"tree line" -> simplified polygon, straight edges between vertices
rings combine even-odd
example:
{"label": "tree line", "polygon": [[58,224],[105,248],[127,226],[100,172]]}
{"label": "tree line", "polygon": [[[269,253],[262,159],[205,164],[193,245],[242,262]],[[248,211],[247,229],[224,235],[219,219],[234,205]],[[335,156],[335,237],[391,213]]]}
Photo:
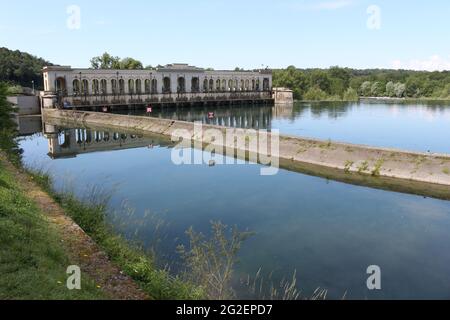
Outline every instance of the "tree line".
{"label": "tree line", "polygon": [[27,53],[17,50],[13,51],[3,47],[0,50],[0,82],[5,82],[11,85],[19,85],[25,87],[32,87],[33,81],[36,89],[43,89],[42,67],[52,65],[50,62]]}
{"label": "tree line", "polygon": [[328,69],[299,69],[293,66],[284,69],[279,69],[273,70],[273,87],[285,87],[293,90],[295,99],[302,100],[357,100],[359,96],[368,97],[426,98],[435,99],[450,99],[450,71],[436,72],[401,70],[373,69],[361,70],[337,67],[332,67]]}

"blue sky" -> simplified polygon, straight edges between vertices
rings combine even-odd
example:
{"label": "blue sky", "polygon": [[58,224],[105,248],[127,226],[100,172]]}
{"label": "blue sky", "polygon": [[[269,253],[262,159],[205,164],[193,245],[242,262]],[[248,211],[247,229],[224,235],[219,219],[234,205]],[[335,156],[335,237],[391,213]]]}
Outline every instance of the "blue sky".
{"label": "blue sky", "polygon": [[[333,65],[361,68],[378,67],[389,67],[434,70],[450,69],[450,1],[446,0],[368,0],[221,0],[163,1],[141,0],[118,1],[114,0],[28,1],[10,1],[0,0],[0,46],[26,51],[45,58],[55,63],[88,68],[90,58],[106,51],[121,57],[130,56],[152,65],[183,62],[198,66],[225,69],[237,67],[258,68],[262,65],[274,68],[292,65],[299,67],[327,67]],[[80,9],[79,30],[77,22],[67,25],[75,15],[66,12],[72,4]]]}

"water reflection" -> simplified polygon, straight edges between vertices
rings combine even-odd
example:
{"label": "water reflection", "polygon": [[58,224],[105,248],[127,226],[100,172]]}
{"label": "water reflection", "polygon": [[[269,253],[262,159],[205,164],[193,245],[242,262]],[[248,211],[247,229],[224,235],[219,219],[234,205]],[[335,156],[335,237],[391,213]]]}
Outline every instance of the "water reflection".
{"label": "water reflection", "polygon": [[[65,179],[73,178],[74,190],[82,195],[86,192],[86,186],[94,183],[105,188],[118,185],[111,198],[111,208],[118,211],[109,218],[118,232],[148,248],[152,245],[154,234],[150,225],[148,212],[163,217],[168,226],[160,249],[171,266],[176,259],[175,249],[178,244],[186,243],[185,230],[192,226],[198,231],[208,235],[210,228],[209,220],[217,220],[256,232],[255,236],[244,244],[237,267],[235,283],[249,275],[254,275],[262,266],[265,277],[272,272],[274,283],[290,276],[297,269],[298,285],[308,296],[318,287],[329,289],[329,297],[340,299],[346,291],[348,298],[450,298],[450,275],[447,270],[450,260],[450,202],[356,186],[282,170],[276,176],[260,177],[258,166],[177,166],[172,163],[169,148],[161,147],[166,143],[157,139],[104,129],[69,128],[45,125],[45,135],[36,135],[21,142],[25,165],[40,168],[44,165],[55,178],[55,183],[62,187]],[[382,292],[367,291],[365,269],[374,263],[382,268]],[[132,215],[122,215],[120,209],[124,201],[135,210]],[[54,147],[53,159],[47,156],[49,140]],[[237,286],[239,297],[247,297],[245,289]],[[75,152],[81,156],[72,157]]]}
{"label": "water reflection", "polygon": [[277,106],[246,105],[244,106],[225,106],[203,107],[152,108],[152,112],[150,113],[143,109],[133,110],[127,110],[117,111],[114,113],[144,116],[193,122],[201,122],[206,124],[242,128],[263,129],[270,130],[273,116],[285,116],[289,117],[292,115],[293,105],[289,105],[281,107]]}
{"label": "water reflection", "polygon": [[145,137],[141,134],[131,133],[124,133],[99,129],[75,128],[66,128],[46,123],[44,126],[45,129],[44,134],[48,142],[48,155],[53,159],[75,157],[80,154],[96,152],[120,150],[132,148],[148,147],[151,148],[155,146],[168,145],[168,143],[165,139],[151,138]]}
{"label": "water reflection", "polygon": [[426,152],[450,153],[450,144],[444,137],[450,136],[450,104],[442,102],[413,103],[409,102],[381,102],[363,101],[358,103],[338,102],[298,103],[293,105],[257,106],[253,105],[231,106],[202,107],[152,108],[152,112],[148,113],[144,110],[116,111],[120,113],[188,121],[200,121],[204,123],[225,126],[271,130],[279,129],[282,134],[301,136],[337,141]]}

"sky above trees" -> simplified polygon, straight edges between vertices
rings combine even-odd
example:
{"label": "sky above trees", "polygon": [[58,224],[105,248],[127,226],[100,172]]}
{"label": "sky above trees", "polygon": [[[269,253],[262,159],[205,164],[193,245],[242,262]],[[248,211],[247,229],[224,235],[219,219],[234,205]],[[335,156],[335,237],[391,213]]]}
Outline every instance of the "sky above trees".
{"label": "sky above trees", "polygon": [[59,64],[67,64],[76,67],[88,67],[91,58],[106,51],[115,56],[132,56],[146,65],[152,65],[182,62],[203,67],[211,67],[216,69],[255,68],[266,66],[277,68],[293,65],[301,68],[339,66],[358,68],[400,68],[432,70],[450,69],[450,44],[448,40],[450,2],[446,0],[280,0],[256,0],[240,1],[236,0],[156,1],[97,1],[77,0],[68,2],[43,0],[36,4],[22,1],[8,2],[0,12],[0,46],[30,52]]}

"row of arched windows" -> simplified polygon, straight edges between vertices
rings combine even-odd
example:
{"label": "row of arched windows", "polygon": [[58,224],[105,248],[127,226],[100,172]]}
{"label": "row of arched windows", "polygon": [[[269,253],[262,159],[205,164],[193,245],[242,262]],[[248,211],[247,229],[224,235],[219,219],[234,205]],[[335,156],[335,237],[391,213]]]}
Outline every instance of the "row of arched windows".
{"label": "row of arched windows", "polygon": [[[144,87],[142,87],[142,79],[129,79],[127,83],[129,91],[125,92],[125,79],[112,79],[110,82],[111,88],[109,93],[107,80],[103,79],[99,80],[95,79],[91,81],[91,88],[87,79],[75,79],[73,82],[73,89],[74,95],[106,95],[110,93],[114,95],[133,94],[145,94],[158,93],[158,84],[156,79],[148,79],[144,80]],[[260,79],[240,79],[242,80],[234,79],[205,79],[203,81],[202,92],[209,92],[242,91],[260,91],[261,86]],[[162,93],[172,93],[171,78],[164,76]],[[178,77],[176,92],[181,93],[186,92],[186,82],[184,77]],[[193,77],[191,81],[191,92],[195,93],[200,91],[200,81],[199,77]],[[269,78],[263,79],[263,90],[269,90]]]}
{"label": "row of arched windows", "polygon": [[[92,142],[102,142],[100,141],[106,142],[111,139],[116,141],[119,140],[126,140],[129,136],[129,138],[134,139],[138,137],[143,137],[133,134],[129,135],[122,133],[116,133],[118,132],[113,133],[100,131],[93,131],[85,129],[75,129],[75,134],[76,142],[79,144],[85,143],[89,144]],[[59,138],[59,142],[60,146],[70,144],[70,135],[66,131],[64,135],[59,135],[64,139]]]}

